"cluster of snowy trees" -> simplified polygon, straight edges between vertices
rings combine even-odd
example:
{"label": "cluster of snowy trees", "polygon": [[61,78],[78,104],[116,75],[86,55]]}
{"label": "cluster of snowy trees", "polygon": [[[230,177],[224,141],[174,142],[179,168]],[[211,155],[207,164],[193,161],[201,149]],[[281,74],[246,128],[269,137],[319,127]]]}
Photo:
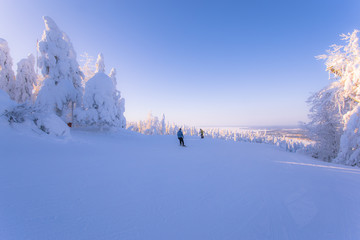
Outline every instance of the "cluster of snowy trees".
{"label": "cluster of snowy trees", "polygon": [[342,39],[347,44],[343,45],[332,45],[330,50],[325,54],[317,57],[325,60],[326,69],[329,73],[330,78],[332,81],[329,85],[312,95],[308,100],[309,105],[311,106],[309,115],[310,121],[307,126],[312,137],[316,142],[313,154],[314,157],[333,162],[341,163],[354,166],[360,166],[360,133],[359,131],[360,123],[360,51],[358,33],[358,29],[353,32],[341,35]]}
{"label": "cluster of snowy trees", "polygon": [[[212,128],[210,129],[204,129],[204,136],[208,138],[221,139],[231,141],[242,142],[263,143],[275,145],[289,152],[296,152],[309,153],[313,152],[313,142],[306,139],[296,139],[285,136],[278,136],[270,134],[267,134],[267,131],[255,130],[241,130],[241,129],[234,131],[227,129]],[[200,129],[183,125],[180,126],[173,123],[169,123],[165,121],[165,116],[163,113],[161,120],[157,117],[149,113],[147,119],[143,121],[133,122],[127,122],[127,129],[147,135],[176,135],[178,130],[181,128],[185,136],[200,136]]]}
{"label": "cluster of snowy trees", "polygon": [[0,88],[7,93],[12,100],[18,103],[16,107],[6,110],[2,115],[8,117],[9,121],[21,122],[28,118],[42,130],[47,129],[44,125],[38,126],[40,121],[50,115],[50,119],[61,118],[65,127],[70,121],[73,125],[84,126],[109,127],[126,127],[126,120],[124,116],[125,108],[125,101],[117,89],[116,70],[112,69],[109,75],[105,74],[105,67],[103,54],[99,54],[95,71],[87,65],[83,67],[87,70],[84,74],[77,61],[77,55],[69,38],[56,24],[50,17],[43,17],[45,24],[45,29],[41,39],[38,43],[38,50],[40,54],[38,61],[38,66],[41,70],[42,75],[38,76],[35,71],[35,59],[32,54],[18,63],[16,77],[12,68],[12,60],[6,40],[0,38]]}
{"label": "cluster of snowy trees", "polygon": [[144,134],[149,135],[165,135],[166,133],[166,129],[165,116],[163,113],[161,121],[158,117],[152,115],[152,113],[149,113],[147,119],[143,121],[133,122],[128,122],[127,125],[127,129]]}
{"label": "cluster of snowy trees", "polygon": [[127,129],[144,134],[149,135],[176,135],[179,129],[182,128],[184,135],[188,135],[193,136],[198,134],[198,130],[194,127],[189,127],[184,125],[180,126],[179,126],[175,124],[171,124],[165,121],[165,115],[163,114],[161,119],[160,121],[158,117],[152,115],[152,113],[149,113],[147,119],[142,121],[134,122],[127,122]]}
{"label": "cluster of snowy trees", "polygon": [[12,99],[20,103],[22,103],[32,100],[32,95],[33,89],[36,82],[37,77],[34,70],[35,60],[34,56],[31,54],[26,58],[22,59],[17,65],[17,72],[16,77],[13,68],[13,64],[12,59],[10,55],[10,51],[6,40],[0,38],[0,88],[6,91]]}
{"label": "cluster of snowy trees", "polygon": [[206,129],[204,135],[212,138],[216,138],[226,140],[230,140],[238,142],[263,143],[274,145],[283,149],[290,152],[294,152],[309,153],[313,151],[313,142],[308,140],[304,138],[293,138],[283,135],[278,135],[270,134],[265,130],[252,130],[240,129],[235,131],[224,129],[213,128],[211,129]]}

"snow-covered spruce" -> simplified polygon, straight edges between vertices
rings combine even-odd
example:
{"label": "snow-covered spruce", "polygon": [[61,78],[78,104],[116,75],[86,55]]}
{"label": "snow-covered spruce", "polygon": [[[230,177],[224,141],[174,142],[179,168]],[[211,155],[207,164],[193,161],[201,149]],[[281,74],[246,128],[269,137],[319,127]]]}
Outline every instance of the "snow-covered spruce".
{"label": "snow-covered spruce", "polygon": [[83,64],[80,68],[82,72],[83,72],[85,77],[83,80],[83,86],[85,86],[85,83],[91,78],[95,75],[95,67],[94,58],[87,53],[86,52],[79,56],[81,57],[80,62],[84,63]]}
{"label": "snow-covered spruce", "polygon": [[115,71],[111,71],[113,72],[112,78],[105,74],[105,67],[103,55],[99,54],[96,66],[96,74],[86,82],[85,89],[85,93],[83,99],[83,108],[76,109],[75,116],[76,120],[79,125],[85,126],[108,127],[125,127],[126,121],[123,115],[125,109],[121,102],[120,92],[116,90],[116,86],[114,85]]}
{"label": "snow-covered spruce", "polygon": [[104,58],[102,53],[99,53],[98,56],[96,63],[96,73],[100,72],[104,73],[105,71],[105,67]]}
{"label": "snow-covered spruce", "polygon": [[34,85],[36,85],[37,76],[34,69],[35,63],[35,59],[34,57],[31,53],[27,58],[20,60],[17,66],[16,82],[15,99],[17,102],[22,103],[32,100],[33,92]]}
{"label": "snow-covered spruce", "polygon": [[356,150],[360,147],[359,143],[358,132],[359,123],[360,118],[358,110],[360,99],[360,51],[358,35],[358,30],[354,30],[352,34],[342,34],[342,38],[347,44],[343,46],[339,45],[333,45],[331,49],[326,52],[328,53],[317,58],[326,60],[326,69],[334,82],[328,87],[312,96],[309,100],[310,105],[312,106],[310,116],[311,121],[308,126],[310,130],[314,132],[314,139],[316,142],[315,154],[324,160],[331,161],[335,160],[335,162],[352,165],[360,165],[360,161],[359,154]]}
{"label": "snow-covered spruce", "polygon": [[0,89],[2,89],[6,92],[8,93],[11,98],[11,99],[15,99],[15,77],[14,72],[12,68],[13,63],[10,54],[10,52],[7,41],[4,39],[0,38]]}
{"label": "snow-covered spruce", "polygon": [[347,104],[342,96],[337,94],[341,86],[338,82],[334,82],[329,86],[324,88],[311,96],[308,100],[308,104],[311,105],[309,117],[312,120],[305,126],[308,128],[310,136],[316,143],[312,155],[316,158],[329,162],[336,157],[339,151],[341,134],[343,134],[343,124],[341,110]]}
{"label": "snow-covered spruce", "polygon": [[43,17],[45,24],[45,29],[41,40],[38,44],[38,50],[40,51],[41,55],[38,63],[45,78],[43,85],[38,95],[36,102],[36,106],[46,111],[54,112],[59,116],[66,121],[66,117],[70,113],[73,103],[80,107],[83,90],[82,85],[82,80],[84,76],[79,67],[79,65],[76,59],[76,53],[68,36],[62,31],[58,27],[54,21],[49,17]]}

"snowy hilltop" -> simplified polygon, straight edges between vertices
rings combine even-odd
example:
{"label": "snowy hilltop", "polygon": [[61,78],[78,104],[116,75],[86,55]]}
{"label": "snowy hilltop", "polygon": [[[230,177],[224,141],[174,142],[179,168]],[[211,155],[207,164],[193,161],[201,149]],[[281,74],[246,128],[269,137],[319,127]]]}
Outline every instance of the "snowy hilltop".
{"label": "snowy hilltop", "polygon": [[[185,136],[186,148],[178,146],[177,138],[172,135],[144,135],[129,131],[111,132],[95,132],[72,129],[72,140],[51,139],[13,131],[0,125],[1,138],[7,139],[1,142],[0,180],[0,220],[1,224],[0,239],[58,240],[99,239],[111,240],[126,239],[190,239],[271,239],[284,240],[355,239],[359,236],[360,192],[356,190],[360,183],[360,169],[318,161],[310,157],[283,151],[271,145],[228,141],[216,139]],[[21,151],[14,149],[21,146]]]}

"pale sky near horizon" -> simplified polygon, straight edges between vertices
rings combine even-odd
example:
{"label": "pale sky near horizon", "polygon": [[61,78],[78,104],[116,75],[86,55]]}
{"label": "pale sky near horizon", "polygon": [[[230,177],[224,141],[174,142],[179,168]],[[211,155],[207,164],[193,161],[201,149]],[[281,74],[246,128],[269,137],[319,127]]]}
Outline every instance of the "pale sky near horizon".
{"label": "pale sky near horizon", "polygon": [[100,51],[104,54],[107,73],[113,66],[118,70],[118,87],[126,101],[126,116],[129,121],[145,119],[150,111],[159,117],[164,113],[168,121],[197,126],[210,125],[294,125],[307,119],[308,108],[305,101],[311,94],[329,83],[323,62],[315,59],[316,55],[324,54],[332,43],[341,43],[339,35],[360,28],[360,0],[339,0],[267,1],[263,0],[247,1],[209,1],[191,0],[173,1],[169,0],[139,1],[90,1],[0,0],[0,37],[8,41],[15,68],[18,61],[29,53],[35,53],[36,40],[41,38],[44,27],[42,16],[49,15],[70,38],[79,57],[82,53],[86,52],[95,57]]}

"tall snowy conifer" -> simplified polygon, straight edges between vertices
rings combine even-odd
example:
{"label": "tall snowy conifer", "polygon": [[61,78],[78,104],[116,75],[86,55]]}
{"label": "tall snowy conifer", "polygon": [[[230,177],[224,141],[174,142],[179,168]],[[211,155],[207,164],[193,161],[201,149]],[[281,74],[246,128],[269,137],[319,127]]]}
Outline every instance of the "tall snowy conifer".
{"label": "tall snowy conifer", "polygon": [[71,107],[71,103],[76,103],[79,107],[81,104],[82,94],[83,90],[82,85],[83,74],[76,59],[76,53],[68,36],[60,30],[54,21],[49,17],[43,17],[45,25],[45,29],[41,40],[38,44],[38,49],[41,55],[38,60],[38,64],[45,79],[42,87],[39,92],[36,102],[37,106],[45,110],[54,111],[56,114],[64,119],[69,112]]}
{"label": "tall snowy conifer", "polygon": [[17,102],[22,103],[33,100],[32,99],[33,89],[36,84],[37,76],[34,69],[35,62],[35,58],[31,53],[27,58],[20,60],[17,66],[16,84],[15,99]]}
{"label": "tall snowy conifer", "polygon": [[[335,162],[353,165],[360,165],[360,153],[358,150],[360,146],[360,137],[358,133],[360,125],[360,113],[359,109],[360,95],[360,50],[359,45],[358,32],[356,29],[352,34],[341,35],[343,40],[347,42],[346,46],[335,45],[324,55],[317,57],[326,60],[325,64],[330,75],[334,78],[335,82],[328,87],[309,99],[312,106],[312,110],[317,110],[310,115],[310,118],[314,124],[312,124],[314,131],[318,138],[318,144],[328,148],[328,152],[338,153]],[[326,134],[320,139],[324,139],[319,141],[319,132]],[[330,145],[325,143],[330,141],[334,142]],[[331,154],[333,160],[335,156]]]}
{"label": "tall snowy conifer", "polygon": [[10,52],[7,41],[1,38],[0,39],[0,89],[2,89],[6,91],[13,100],[15,99],[15,77],[14,72],[12,68],[13,62],[12,64],[12,59],[10,55]]}

